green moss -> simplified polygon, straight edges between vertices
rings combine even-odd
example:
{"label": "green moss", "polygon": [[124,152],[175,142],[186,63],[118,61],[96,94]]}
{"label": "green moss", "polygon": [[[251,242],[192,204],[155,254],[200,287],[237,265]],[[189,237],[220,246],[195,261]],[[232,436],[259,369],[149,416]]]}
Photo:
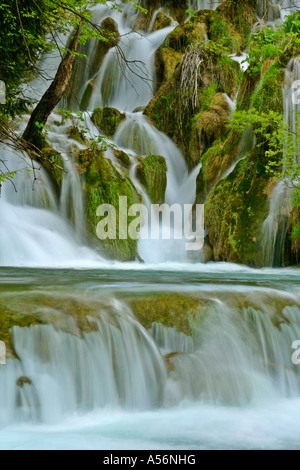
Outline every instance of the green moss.
{"label": "green moss", "polygon": [[165,47],[169,47],[179,52],[183,53],[189,45],[193,45],[195,44],[202,43],[205,39],[206,30],[204,25],[198,22],[189,22],[182,25],[178,25],[167,37],[163,44]]}
{"label": "green moss", "polygon": [[88,299],[78,298],[75,296],[67,295],[61,296],[53,292],[49,294],[41,293],[15,292],[17,291],[7,292],[1,294],[0,303],[0,340],[5,342],[7,350],[7,357],[16,357],[11,336],[12,327],[16,326],[24,328],[39,325],[51,324],[57,329],[79,336],[97,330],[97,325],[93,319],[99,317],[99,311],[104,311],[106,305],[102,304],[100,309],[99,304],[95,304]]}
{"label": "green moss", "polygon": [[85,144],[86,142],[86,138],[84,133],[75,125],[74,125],[70,127],[67,132],[69,138],[70,138],[77,141],[77,142],[81,144]]}
{"label": "green moss", "polygon": [[159,0],[143,0],[142,6],[147,9],[147,13],[139,12],[138,13],[136,21],[134,25],[133,30],[138,30],[145,31],[149,28],[153,15],[158,8],[162,6],[168,13],[171,17],[179,23],[183,23],[186,18],[186,13],[185,13],[188,8],[189,4],[188,0],[165,0],[162,2]]}
{"label": "green moss", "polygon": [[172,19],[162,10],[161,10],[157,13],[152,30],[153,32],[170,26],[172,23]]}
{"label": "green moss", "polygon": [[[205,99],[201,105],[201,111],[193,119],[193,121],[190,144],[190,158],[193,165],[196,165],[205,151],[218,139],[225,134],[226,134],[230,108],[228,103],[223,94],[216,94],[211,97],[214,87],[210,87],[210,91],[206,89],[207,93]],[[211,103],[206,107],[209,101]]]}
{"label": "green moss", "polygon": [[134,314],[138,320],[145,328],[149,329],[154,321],[169,327],[176,327],[177,330],[191,336],[195,318],[202,315],[201,306],[206,304],[205,300],[201,301],[198,297],[190,295],[165,293],[156,293],[158,294],[143,295],[135,298],[131,298],[127,300]]}
{"label": "green moss", "polygon": [[169,47],[160,46],[156,52],[155,56],[156,76],[156,88],[158,89],[160,86],[171,78],[176,68],[181,61],[182,57],[181,53]]}
{"label": "green moss", "polygon": [[228,48],[231,53],[237,52],[241,50],[242,46],[241,40],[235,32],[230,31],[230,26],[219,19],[212,22],[210,27],[209,34],[210,40],[214,41],[223,45]]}
{"label": "green moss", "polygon": [[164,202],[165,196],[165,192],[167,184],[167,166],[165,160],[162,156],[153,155],[149,155],[141,161],[141,163],[137,166],[136,171],[137,176],[149,195],[151,202],[155,204],[160,204]]}
{"label": "green moss", "polygon": [[225,2],[218,6],[217,10],[222,16],[223,22],[229,22],[241,37],[242,37],[243,41],[241,45],[241,50],[245,49],[252,29],[254,25],[257,21],[256,10],[256,0],[226,0]]}
{"label": "green moss", "polygon": [[108,136],[111,137],[113,136],[117,128],[120,124],[125,118],[125,115],[121,113],[121,112],[114,108],[108,107],[98,108],[94,109],[91,119],[96,126]]}
{"label": "green moss", "polygon": [[[100,39],[90,39],[84,44],[79,44],[77,52],[81,55],[76,56],[73,64],[72,73],[69,85],[64,97],[65,106],[68,109],[85,109],[88,105],[92,90],[92,80],[99,70],[105,55],[116,43],[119,37],[118,26],[116,22],[111,18],[109,17],[104,19],[100,25],[101,31],[103,31],[103,37]],[[89,82],[83,97],[81,95],[82,83],[87,83]],[[92,56],[90,53],[92,44]]]}
{"label": "green moss", "polygon": [[[191,136],[196,115],[210,105],[212,97],[216,92],[225,93],[233,99],[239,86],[242,74],[238,63],[232,60],[225,54],[223,50],[212,50],[210,43],[201,47],[204,54],[204,59],[201,65],[201,79],[198,90],[199,96],[199,107],[193,111],[190,105],[187,109],[186,115],[180,119],[180,112],[181,100],[178,83],[180,83],[181,77],[181,65],[177,67],[170,80],[162,86],[148,105],[144,112],[155,126],[160,130],[170,136],[179,147],[185,156],[189,167],[192,168],[198,163],[200,156],[197,158],[191,157]],[[196,147],[193,153],[197,153]]]}
{"label": "green moss", "polygon": [[57,192],[60,192],[62,182],[64,174],[64,163],[61,154],[57,151],[49,147],[46,147],[42,149],[43,159],[42,161],[43,165],[50,177]]}
{"label": "green moss", "polygon": [[131,161],[129,156],[123,151],[118,149],[113,149],[113,152],[116,158],[119,162],[124,168],[129,169],[131,165]]}
{"label": "green moss", "polygon": [[208,109],[212,101],[214,96],[217,92],[218,88],[218,83],[215,79],[208,87],[203,89],[199,96],[200,109],[198,114],[194,116],[193,121],[194,123],[195,121],[199,115],[199,114]]}
{"label": "green moss", "polygon": [[261,111],[266,112],[273,110],[273,111],[282,112],[283,108],[283,99],[282,90],[284,74],[284,69],[278,63],[274,63],[276,64],[271,65],[267,71],[263,76],[252,97],[251,102],[251,106],[255,108],[257,111]]}

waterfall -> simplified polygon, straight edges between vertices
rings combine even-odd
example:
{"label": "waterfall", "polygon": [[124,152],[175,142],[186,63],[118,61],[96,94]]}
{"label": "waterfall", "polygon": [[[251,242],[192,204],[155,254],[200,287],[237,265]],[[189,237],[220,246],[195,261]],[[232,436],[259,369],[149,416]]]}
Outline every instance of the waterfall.
{"label": "waterfall", "polygon": [[[94,320],[92,333],[83,333],[81,337],[57,330],[51,325],[36,326],[28,328],[13,327],[12,331],[14,348],[21,361],[8,359],[6,368],[0,370],[0,394],[1,398],[0,421],[1,425],[30,418],[47,423],[61,421],[66,414],[79,411],[86,411],[109,406],[121,406],[136,409],[156,406],[161,401],[162,385],[166,376],[166,369],[161,356],[150,335],[127,313],[115,304],[111,309],[111,314],[102,313]],[[26,377],[25,383],[23,387],[22,377]]]}
{"label": "waterfall", "polygon": [[[33,266],[92,265],[103,262],[103,257],[96,253],[86,246],[84,238],[84,218],[81,183],[67,155],[66,145],[71,145],[63,130],[54,134],[49,133],[49,140],[55,149],[62,151],[65,162],[65,167],[68,171],[63,178],[60,201],[52,183],[46,171],[34,162],[36,170],[32,170],[32,163],[30,159],[19,151],[13,151],[6,147],[1,147],[1,158],[9,169],[13,169],[17,172],[12,184],[8,180],[3,186],[0,200],[1,230],[0,266]],[[74,214],[74,224],[70,223],[66,216],[67,210]],[[7,169],[2,165],[3,172]]]}
{"label": "waterfall", "polygon": [[258,17],[272,24],[278,24],[284,21],[285,17],[300,8],[300,4],[299,0],[257,0],[257,11]]}
{"label": "waterfall", "polygon": [[[226,289],[216,295],[209,291],[203,293],[204,305],[199,297],[199,316],[194,318],[192,325],[193,337],[189,337],[173,328],[168,328],[154,322],[148,332],[134,317],[130,309],[121,301],[111,301],[104,307],[98,307],[98,315],[87,316],[84,329],[78,332],[71,318],[63,321],[62,311],[53,325],[37,325],[27,328],[13,327],[11,331],[13,348],[19,359],[7,359],[7,365],[0,368],[0,426],[15,422],[36,421],[49,424],[62,421],[68,415],[100,409],[153,409],[186,400],[228,404],[238,406],[264,401],[266,396],[276,399],[280,397],[298,396],[300,391],[300,378],[298,369],[291,361],[291,345],[295,338],[300,338],[300,309],[296,294],[250,288],[250,292],[244,291],[242,300],[239,293]],[[274,296],[282,306],[282,311],[276,313],[269,303]],[[256,300],[246,305],[249,294]]]}

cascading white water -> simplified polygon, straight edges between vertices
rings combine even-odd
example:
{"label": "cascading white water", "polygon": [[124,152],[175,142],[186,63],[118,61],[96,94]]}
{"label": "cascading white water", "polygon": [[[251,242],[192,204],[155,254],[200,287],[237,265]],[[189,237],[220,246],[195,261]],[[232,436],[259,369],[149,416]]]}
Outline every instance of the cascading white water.
{"label": "cascading white water", "polygon": [[[137,322],[128,308],[122,301],[112,301],[110,305],[102,308],[98,307],[99,316],[87,317],[89,332],[77,331],[70,317],[67,322],[57,319],[54,325],[38,325],[27,328],[13,327],[12,332],[12,345],[19,359],[7,359],[7,365],[0,368],[0,426],[22,421],[37,421],[48,424],[62,421],[67,416],[75,412],[86,412],[108,407],[112,409],[151,409],[176,403],[185,399],[238,406],[263,402],[267,398],[298,397],[300,390],[300,378],[297,366],[291,363],[291,343],[300,336],[300,312],[297,294],[251,288],[243,292],[244,301],[239,302],[238,293],[226,288],[218,294],[208,291],[203,293],[204,305],[199,298],[199,314],[192,322],[193,338],[189,337],[173,329],[154,323],[148,332]],[[283,306],[276,314],[270,306],[270,300],[275,297]],[[243,305],[250,293],[256,299],[249,307]]]}
{"label": "cascading white water", "polygon": [[189,7],[190,9],[199,10],[207,9],[214,10],[221,4],[226,0],[189,0]]}
{"label": "cascading white water", "polygon": [[[17,172],[12,183],[6,182],[3,186],[0,200],[1,230],[0,266],[31,266],[88,265],[103,261],[103,257],[89,249],[84,242],[84,222],[83,205],[81,197],[81,182],[63,150],[61,155],[65,155],[65,166],[68,170],[63,179],[61,196],[60,200],[46,171],[34,162],[36,170],[32,170],[32,162],[27,156],[18,151],[12,151],[8,148],[1,147],[1,158],[9,168]],[[52,143],[54,148],[66,150],[66,144],[70,145],[65,134],[55,134]],[[70,224],[65,216],[67,206],[74,216],[74,225]],[[49,139],[51,142],[53,136],[49,132]],[[7,171],[2,163],[3,172]],[[58,142],[62,143],[60,148]]]}
{"label": "cascading white water", "polygon": [[[171,26],[149,34],[142,35],[135,32],[121,38],[119,45],[123,51],[127,61],[129,61],[129,71],[126,67],[120,60],[119,54],[115,47],[106,54],[97,77],[96,76],[95,83],[89,106],[91,110],[99,106],[111,106],[123,111],[133,111],[135,108],[147,105],[153,95],[154,83],[154,54],[156,50],[163,42],[168,33],[175,27]],[[113,83],[111,77],[115,77]]]}
{"label": "cascading white water", "polygon": [[285,18],[287,16],[293,12],[300,8],[300,4],[299,0],[257,0],[257,13],[260,18],[267,22],[275,24],[281,23]]}

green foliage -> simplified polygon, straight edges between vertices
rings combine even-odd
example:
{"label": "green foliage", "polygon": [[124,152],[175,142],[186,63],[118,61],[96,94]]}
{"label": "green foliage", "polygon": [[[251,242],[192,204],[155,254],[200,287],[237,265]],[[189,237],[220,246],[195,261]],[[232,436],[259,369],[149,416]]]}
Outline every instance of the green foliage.
{"label": "green foliage", "polygon": [[[7,181],[12,181],[16,174],[19,173],[23,173],[23,170],[13,170],[15,171],[10,171],[4,172],[0,171],[0,189],[1,187],[1,183],[3,183]],[[24,170],[29,172],[33,171],[32,170],[28,168],[28,169]]]}
{"label": "green foliage", "polygon": [[299,35],[300,27],[300,10],[297,10],[297,11],[288,16],[284,23],[283,28],[284,32],[287,33],[294,33],[298,35]]}
{"label": "green foliage", "polygon": [[263,62],[269,59],[281,58],[284,64],[290,56],[296,54],[300,54],[300,38],[299,34],[300,28],[300,12],[296,10],[296,12],[288,16],[283,24],[279,26],[277,24],[275,29],[272,27],[266,27],[261,30],[255,32],[250,36],[249,55],[248,62],[250,63],[249,72],[253,74],[261,72]]}

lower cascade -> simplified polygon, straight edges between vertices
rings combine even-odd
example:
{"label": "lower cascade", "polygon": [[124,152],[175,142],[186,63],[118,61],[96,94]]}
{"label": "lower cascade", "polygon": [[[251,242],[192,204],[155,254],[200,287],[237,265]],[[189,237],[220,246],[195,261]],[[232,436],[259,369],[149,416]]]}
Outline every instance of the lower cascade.
{"label": "lower cascade", "polygon": [[[35,22],[37,47],[32,51],[30,40],[24,50],[30,53],[29,73],[13,85],[7,80],[7,99],[3,94],[0,73],[0,449],[154,449],[158,450],[233,449],[299,449],[300,373],[300,215],[299,202],[300,50],[298,38],[300,2],[269,0],[186,0],[182,2],[147,0],[120,3],[96,1],[83,10],[66,0],[56,10],[68,7],[51,33],[45,30],[40,16],[26,11],[36,6],[18,3],[22,37],[31,37],[31,22]],[[49,89],[57,100],[44,121],[36,120],[30,141],[30,124],[40,103],[49,104]],[[133,214],[134,207],[140,219],[136,238],[129,236]],[[8,68],[11,78],[17,62],[22,66],[28,62],[19,46],[17,59]],[[98,235],[104,220],[112,224],[115,237]],[[0,22],[9,45],[6,16]],[[201,237],[197,230],[201,213]],[[113,208],[114,220],[110,219],[109,208]]]}
{"label": "lower cascade", "polygon": [[[86,412],[103,408],[141,410],[172,406],[186,400],[207,402],[221,405],[240,406],[264,402],[268,395],[275,399],[299,396],[300,378],[297,364],[293,364],[291,344],[300,334],[300,306],[298,294],[267,288],[245,288],[239,291],[224,285],[219,294],[212,294],[213,284],[191,293],[183,291],[187,305],[182,313],[189,315],[189,334],[154,321],[150,329],[142,325],[144,311],[135,310],[135,302],[103,299],[101,294],[93,295],[93,303],[87,303],[88,294],[85,289],[75,287],[75,294],[71,295],[64,291],[51,299],[47,290],[40,295],[31,288],[28,294],[16,292],[15,310],[23,303],[24,321],[31,302],[34,307],[28,326],[22,327],[17,324],[10,330],[11,344],[6,366],[1,368],[0,378],[1,408],[1,426],[22,421],[57,423],[73,412]],[[160,305],[159,293],[151,295],[151,303]],[[88,293],[97,288],[97,282],[89,280]],[[61,297],[61,307],[52,308],[56,297]],[[68,312],[69,304],[73,305],[74,313],[71,317]],[[147,291],[143,288],[140,300],[146,299]]]}

